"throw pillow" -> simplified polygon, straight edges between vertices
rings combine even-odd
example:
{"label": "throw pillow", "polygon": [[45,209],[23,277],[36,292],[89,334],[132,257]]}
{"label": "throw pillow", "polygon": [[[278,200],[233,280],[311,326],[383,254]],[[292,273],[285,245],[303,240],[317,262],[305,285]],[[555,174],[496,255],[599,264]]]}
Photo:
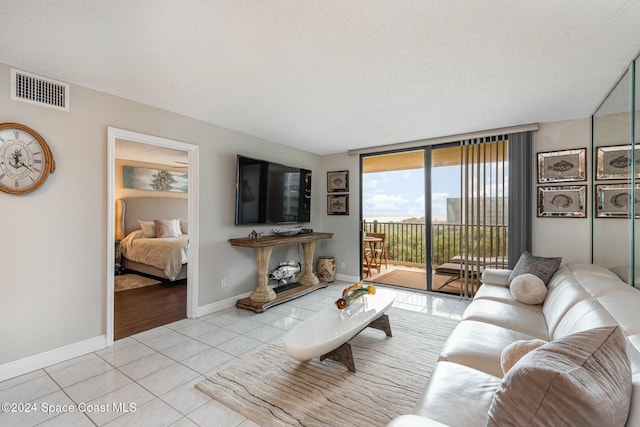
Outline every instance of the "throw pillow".
{"label": "throw pillow", "polygon": [[533,274],[522,274],[522,275],[515,277],[511,282],[509,286],[512,296],[518,301],[522,303],[531,305],[540,304],[544,302],[547,292],[547,288],[543,281],[537,276]]}
{"label": "throw pillow", "polygon": [[522,254],[510,275],[509,280],[509,285],[515,277],[524,274],[533,274],[537,276],[547,285],[550,279],[560,266],[562,259],[561,257],[549,258],[535,256],[527,251]]}
{"label": "throw pillow", "polygon": [[630,364],[626,350],[626,340],[619,326],[597,328],[566,336],[536,349],[527,354],[509,370],[500,383],[491,403],[487,422],[487,426],[525,425],[582,426],[624,426],[628,415],[631,401],[632,379]]}
{"label": "throw pillow", "polygon": [[180,228],[180,223],[178,219],[173,219],[171,220],[154,220],[155,225],[156,229],[156,234],[158,238],[176,237],[182,235]]}
{"label": "throw pillow", "polygon": [[138,220],[138,222],[142,230],[144,237],[149,238],[155,238],[156,236],[156,230],[154,221],[146,221]]}
{"label": "throw pillow", "polygon": [[518,340],[507,346],[501,353],[501,365],[503,372],[505,375],[524,355],[548,343],[546,341],[539,339],[533,339],[531,340]]}
{"label": "throw pillow", "polygon": [[188,220],[184,219],[180,219],[180,225],[181,233],[184,235],[188,234]]}

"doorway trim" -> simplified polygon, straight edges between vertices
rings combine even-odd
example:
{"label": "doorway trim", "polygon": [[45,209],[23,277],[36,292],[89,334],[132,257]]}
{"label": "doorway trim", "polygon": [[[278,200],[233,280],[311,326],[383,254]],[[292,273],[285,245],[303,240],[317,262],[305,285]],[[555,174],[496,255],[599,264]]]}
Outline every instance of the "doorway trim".
{"label": "doorway trim", "polygon": [[198,214],[199,188],[198,172],[199,162],[199,146],[178,141],[112,127],[107,127],[108,133],[107,142],[108,154],[107,225],[107,241],[108,247],[106,301],[106,334],[107,346],[113,345],[114,335],[114,293],[115,219],[115,181],[116,141],[120,139],[145,144],[184,151],[188,152],[188,189],[188,216],[190,236],[188,249],[189,257],[189,267],[187,273],[187,318],[194,318],[197,314],[198,308],[199,270],[199,218]]}

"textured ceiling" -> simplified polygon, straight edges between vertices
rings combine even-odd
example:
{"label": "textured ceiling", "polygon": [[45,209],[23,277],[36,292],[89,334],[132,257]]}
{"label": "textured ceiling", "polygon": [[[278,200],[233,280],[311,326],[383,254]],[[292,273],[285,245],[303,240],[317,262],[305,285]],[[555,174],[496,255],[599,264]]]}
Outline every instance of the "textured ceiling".
{"label": "textured ceiling", "polygon": [[0,0],[3,19],[0,28],[0,63],[122,97],[319,154],[536,122],[554,121],[590,116],[640,49],[640,0],[447,0],[307,0],[181,0]]}

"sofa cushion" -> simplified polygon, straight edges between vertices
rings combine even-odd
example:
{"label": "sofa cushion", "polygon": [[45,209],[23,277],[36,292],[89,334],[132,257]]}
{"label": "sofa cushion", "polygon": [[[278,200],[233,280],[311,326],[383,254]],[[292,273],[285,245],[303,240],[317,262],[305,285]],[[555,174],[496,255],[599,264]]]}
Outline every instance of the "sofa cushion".
{"label": "sofa cushion", "polygon": [[463,320],[456,327],[447,340],[440,353],[439,360],[453,362],[479,370],[500,378],[503,376],[500,359],[502,350],[514,341],[534,339],[536,337],[491,324],[470,320]]}
{"label": "sofa cushion", "polygon": [[547,293],[547,289],[545,283],[537,276],[533,274],[523,274],[514,278],[509,285],[510,291],[516,300],[525,304],[535,305],[543,303]]}
{"label": "sofa cushion", "polygon": [[411,414],[424,416],[452,427],[476,427],[484,424],[495,392],[501,379],[491,375],[466,366],[448,362],[438,362],[431,375],[428,384],[417,402]]}
{"label": "sofa cushion", "polygon": [[513,280],[514,278],[523,274],[533,274],[539,277],[544,282],[545,286],[560,266],[562,259],[561,257],[548,258],[544,257],[534,256],[526,250],[520,257],[509,277],[509,285]]}
{"label": "sofa cushion", "polygon": [[534,339],[532,340],[518,340],[509,345],[502,351],[501,358],[501,364],[504,375],[524,356],[530,352],[548,343],[546,340]]}
{"label": "sofa cushion", "polygon": [[631,373],[626,350],[626,340],[620,328],[616,326],[592,329],[567,336],[538,348],[525,356],[507,373],[498,387],[489,410],[488,426],[509,425],[543,425],[566,426],[591,425],[624,426],[629,412],[631,397]]}
{"label": "sofa cushion", "polygon": [[539,305],[531,305],[523,304],[517,305],[485,299],[475,301],[463,312],[462,320],[472,320],[492,324],[507,329],[526,334],[532,337],[548,340],[549,337],[546,322]]}

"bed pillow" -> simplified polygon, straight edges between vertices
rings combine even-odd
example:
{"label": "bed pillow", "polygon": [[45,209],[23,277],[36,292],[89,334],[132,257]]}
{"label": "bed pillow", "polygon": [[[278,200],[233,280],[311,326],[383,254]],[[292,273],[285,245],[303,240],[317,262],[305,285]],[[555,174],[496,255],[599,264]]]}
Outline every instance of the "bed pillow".
{"label": "bed pillow", "polygon": [[180,219],[180,228],[183,235],[184,233],[184,235],[188,234],[188,220],[184,219]]}
{"label": "bed pillow", "polygon": [[513,279],[523,274],[533,274],[537,276],[547,285],[552,276],[558,269],[562,261],[562,257],[546,258],[533,255],[526,250],[520,257],[509,277],[509,285]]}
{"label": "bed pillow", "polygon": [[523,425],[606,426],[624,426],[627,419],[631,402],[632,376],[626,349],[626,340],[619,326],[595,328],[566,336],[533,350],[520,359],[504,376],[493,398],[488,415],[487,426]]}
{"label": "bed pillow", "polygon": [[523,274],[514,278],[509,285],[510,291],[513,297],[518,301],[522,303],[532,305],[541,304],[544,302],[547,292],[547,288],[542,280],[537,276],[533,274]]}
{"label": "bed pillow", "polygon": [[138,222],[142,230],[144,237],[149,238],[155,238],[156,236],[156,229],[154,221],[146,221],[138,220]]}
{"label": "bed pillow", "polygon": [[158,220],[154,220],[156,231],[156,237],[161,238],[176,237],[182,235],[180,227],[180,222],[178,219],[164,220]]}

